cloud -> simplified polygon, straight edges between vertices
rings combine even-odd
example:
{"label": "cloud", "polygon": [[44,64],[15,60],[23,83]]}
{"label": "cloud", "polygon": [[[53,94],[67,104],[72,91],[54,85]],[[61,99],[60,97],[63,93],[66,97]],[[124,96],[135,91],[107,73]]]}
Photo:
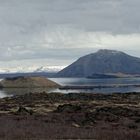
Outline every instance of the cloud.
{"label": "cloud", "polygon": [[48,32],[47,31],[43,38],[41,43],[37,42],[39,43],[34,42],[24,45],[7,47],[3,48],[2,53],[3,51],[1,60],[5,61],[14,60],[35,59],[58,59],[62,60],[63,59],[67,60],[72,59],[72,60],[77,58],[87,53],[91,53],[99,49],[105,48],[110,49],[114,49],[121,50],[126,52],[130,52],[131,49],[135,52],[136,52],[140,51],[140,47],[139,49],[140,43],[140,34],[130,34],[116,35],[108,33],[102,32],[88,32],[76,30],[66,30],[59,28],[59,30],[56,30]]}
{"label": "cloud", "polygon": [[[28,60],[30,65],[38,61],[38,65],[43,64],[41,65],[51,64],[55,65],[59,63],[62,65],[71,63],[79,57],[86,54],[94,52],[98,49],[103,48],[115,49],[125,51],[130,54],[134,55],[139,56],[140,48],[139,50],[140,42],[140,16],[139,11],[140,1],[138,0],[80,0],[12,0],[8,0],[6,1],[0,0],[0,47],[1,51],[0,53],[1,57],[0,62],[2,66],[6,65],[5,62],[11,65],[17,65],[19,64],[26,65]],[[46,62],[42,62],[43,59]]]}

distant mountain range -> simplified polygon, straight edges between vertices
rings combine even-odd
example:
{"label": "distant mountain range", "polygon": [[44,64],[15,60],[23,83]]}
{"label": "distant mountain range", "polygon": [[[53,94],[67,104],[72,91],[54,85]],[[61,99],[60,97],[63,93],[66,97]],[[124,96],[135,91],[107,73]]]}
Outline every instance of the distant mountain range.
{"label": "distant mountain range", "polygon": [[140,75],[140,58],[134,57],[129,55],[125,53],[120,51],[103,49],[101,50],[100,50],[95,53],[90,54],[82,57],[80,58],[75,62],[70,65],[59,72],[57,74],[58,77],[96,77],[105,74],[104,76],[111,75],[117,75],[121,76],[125,75]]}
{"label": "distant mountain range", "polygon": [[42,66],[40,67],[31,66],[29,67],[22,67],[8,68],[0,68],[0,74],[4,74],[15,73],[39,73],[43,72],[50,73],[54,73],[52,72],[56,73],[64,68],[64,66],[44,66],[46,67]]}
{"label": "distant mountain range", "polygon": [[0,79],[11,77],[26,76],[38,76],[51,77],[55,77],[56,73],[65,67],[63,66],[54,66],[38,67],[31,66],[29,67],[23,67],[7,68],[0,68]]}

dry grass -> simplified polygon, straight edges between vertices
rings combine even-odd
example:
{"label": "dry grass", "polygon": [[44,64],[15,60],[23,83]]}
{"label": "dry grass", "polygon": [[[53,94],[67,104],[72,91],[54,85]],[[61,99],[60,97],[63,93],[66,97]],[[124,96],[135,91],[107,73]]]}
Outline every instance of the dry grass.
{"label": "dry grass", "polygon": [[43,140],[50,139],[48,140],[55,139],[83,139],[88,140],[86,139],[105,140],[138,140],[140,139],[140,135],[139,131],[136,131],[132,129],[122,128],[124,127],[117,128],[107,123],[100,123],[97,125],[92,127],[88,126],[84,127],[77,127],[69,124],[49,122],[47,116],[1,116],[0,119],[0,140]]}

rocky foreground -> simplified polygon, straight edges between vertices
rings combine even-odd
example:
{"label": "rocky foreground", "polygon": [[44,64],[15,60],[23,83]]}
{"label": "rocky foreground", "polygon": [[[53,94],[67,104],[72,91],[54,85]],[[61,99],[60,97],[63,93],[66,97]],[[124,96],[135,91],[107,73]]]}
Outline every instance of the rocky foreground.
{"label": "rocky foreground", "polygon": [[10,97],[0,99],[0,139],[5,140],[5,139],[16,140],[32,140],[61,139],[80,139],[107,140],[140,140],[140,93],[112,94],[105,95],[101,94],[73,94],[75,93],[66,94],[50,93],[52,94],[42,93],[34,93],[25,95]]}

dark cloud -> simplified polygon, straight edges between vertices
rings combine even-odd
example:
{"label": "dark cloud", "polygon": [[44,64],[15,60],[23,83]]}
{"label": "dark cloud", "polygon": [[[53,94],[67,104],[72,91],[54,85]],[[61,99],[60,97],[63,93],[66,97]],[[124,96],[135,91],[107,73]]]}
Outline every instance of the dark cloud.
{"label": "dark cloud", "polygon": [[[0,0],[0,37],[1,61],[8,61],[13,60],[18,62],[19,64],[21,60],[27,60],[32,61],[34,59],[49,59],[56,60],[60,59],[60,61],[71,62],[75,59],[87,53],[91,53],[98,49],[103,48],[107,48],[123,50],[138,56],[140,41],[139,43],[140,31],[140,16],[139,12],[140,2],[139,0],[76,0],[5,0],[7,1]],[[136,48],[133,51],[131,48],[132,46]]]}

